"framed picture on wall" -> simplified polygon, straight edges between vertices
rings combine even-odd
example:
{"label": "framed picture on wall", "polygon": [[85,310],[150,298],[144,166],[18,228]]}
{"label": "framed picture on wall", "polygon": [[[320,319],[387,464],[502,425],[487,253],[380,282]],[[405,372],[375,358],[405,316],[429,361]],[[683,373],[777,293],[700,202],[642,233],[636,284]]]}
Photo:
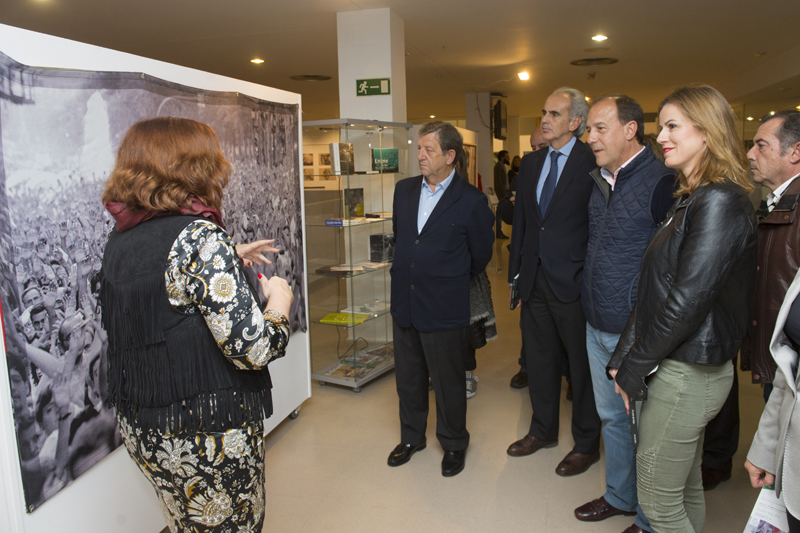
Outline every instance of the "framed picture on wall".
{"label": "framed picture on wall", "polygon": [[463,144],[467,161],[467,170],[468,176],[467,176],[469,183],[477,187],[478,186],[477,169],[477,146],[473,145]]}
{"label": "framed picture on wall", "polygon": [[313,166],[314,162],[313,161],[313,153],[304,153],[303,156],[303,165],[306,166]]}
{"label": "framed picture on wall", "polygon": [[330,166],[331,162],[330,153],[320,153],[319,156],[319,165],[324,166]]}

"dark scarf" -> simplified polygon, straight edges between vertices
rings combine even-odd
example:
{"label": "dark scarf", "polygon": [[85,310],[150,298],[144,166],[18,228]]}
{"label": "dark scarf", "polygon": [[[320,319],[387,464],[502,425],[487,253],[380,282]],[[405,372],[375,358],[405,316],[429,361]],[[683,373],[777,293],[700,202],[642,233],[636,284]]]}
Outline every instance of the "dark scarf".
{"label": "dark scarf", "polygon": [[[171,215],[172,213],[161,211],[143,211],[139,213],[133,213],[127,209],[123,202],[108,202],[104,206],[116,221],[115,228],[117,232],[123,232],[134,227],[140,223],[155,217]],[[186,215],[195,215],[209,219],[220,227],[224,228],[220,210],[214,207],[210,207],[203,204],[199,199],[192,198],[190,207],[181,208],[181,214]]]}

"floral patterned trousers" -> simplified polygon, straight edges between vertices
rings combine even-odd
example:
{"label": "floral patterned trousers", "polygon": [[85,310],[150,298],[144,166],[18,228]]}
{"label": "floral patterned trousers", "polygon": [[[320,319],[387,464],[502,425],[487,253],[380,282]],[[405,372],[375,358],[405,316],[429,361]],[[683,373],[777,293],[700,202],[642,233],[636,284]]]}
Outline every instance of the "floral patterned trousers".
{"label": "floral patterned trousers", "polygon": [[264,453],[263,428],[257,423],[221,432],[198,433],[177,437],[155,430],[133,426],[123,416],[118,416],[120,431],[129,454],[156,490],[164,516],[171,533],[261,533],[264,519]]}

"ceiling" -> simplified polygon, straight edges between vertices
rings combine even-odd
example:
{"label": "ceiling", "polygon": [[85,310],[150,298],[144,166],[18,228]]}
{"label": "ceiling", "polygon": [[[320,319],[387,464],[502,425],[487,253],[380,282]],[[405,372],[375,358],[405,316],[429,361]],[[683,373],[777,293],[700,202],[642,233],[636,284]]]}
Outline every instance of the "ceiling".
{"label": "ceiling", "polygon": [[[800,64],[782,59],[800,56],[796,2],[784,0],[676,0],[669,2],[618,0],[494,0],[224,0],[1,0],[0,23],[11,25],[300,93],[303,98],[304,121],[338,117],[336,12],[389,7],[405,21],[408,121],[420,123],[432,115],[449,119],[464,118],[466,92],[499,92],[505,94],[510,116],[538,116],[544,99],[556,86],[571,85],[594,97],[607,92],[626,92],[641,102],[646,111],[654,111],[671,88],[699,81],[720,87],[734,104],[774,100],[778,106],[800,105]],[[575,67],[569,61],[598,56],[614,57],[620,61],[610,66]],[[330,82],[297,82],[289,77],[302,74],[329,75]],[[515,74],[526,69],[531,75],[530,81],[520,81]],[[590,40],[597,33],[610,37],[602,44]],[[249,62],[254,56],[266,60],[259,66]],[[764,83],[751,79],[762,71]]]}

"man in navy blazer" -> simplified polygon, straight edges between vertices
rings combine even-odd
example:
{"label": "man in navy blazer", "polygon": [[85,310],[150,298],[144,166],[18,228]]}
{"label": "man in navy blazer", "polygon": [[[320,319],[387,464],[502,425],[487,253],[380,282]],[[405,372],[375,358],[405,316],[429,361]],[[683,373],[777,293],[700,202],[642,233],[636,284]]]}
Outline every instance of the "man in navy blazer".
{"label": "man in navy blazer", "polygon": [[402,180],[395,187],[393,207],[393,225],[395,240],[395,253],[392,268],[391,297],[396,381],[400,404],[401,442],[392,452],[388,460],[390,467],[405,464],[415,452],[425,448],[428,411],[428,378],[431,378],[436,400],[437,418],[437,437],[445,453],[442,463],[442,475],[449,477],[462,472],[469,435],[466,429],[466,395],[465,362],[469,346],[468,329],[470,318],[469,280],[484,270],[492,256],[494,237],[494,216],[483,193],[459,177],[454,168],[455,155],[463,149],[461,136],[451,124],[436,121],[425,124],[419,129],[418,160],[422,175]]}
{"label": "man in navy blazer", "polygon": [[562,356],[568,358],[573,387],[572,429],[575,445],[557,467],[556,473],[563,476],[580,474],[599,459],[600,420],[596,410],[586,346],[586,323],[580,300],[583,268],[588,239],[588,205],[594,182],[589,173],[597,166],[591,149],[578,139],[584,132],[588,111],[584,95],[575,89],[559,88],[545,101],[541,128],[549,147],[524,156],[521,163],[516,199],[509,265],[509,284],[516,283],[521,303],[521,327],[529,380],[529,392],[533,409],[532,421],[528,434],[508,447],[508,455],[515,457],[529,455],[543,448],[555,447],[558,443]]}

